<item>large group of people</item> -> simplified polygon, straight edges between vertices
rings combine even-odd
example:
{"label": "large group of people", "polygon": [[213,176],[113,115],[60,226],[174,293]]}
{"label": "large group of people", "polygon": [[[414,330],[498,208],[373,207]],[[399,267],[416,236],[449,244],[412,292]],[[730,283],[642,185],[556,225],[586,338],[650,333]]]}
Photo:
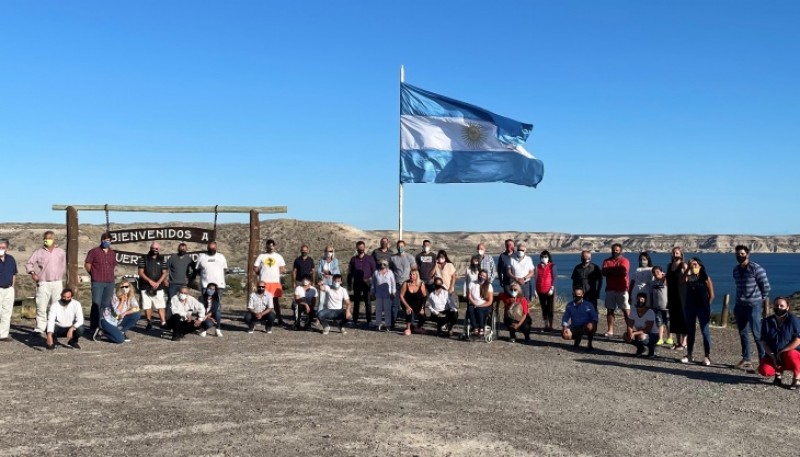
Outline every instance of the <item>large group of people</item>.
{"label": "large group of people", "polygon": [[[452,337],[458,318],[459,298],[455,283],[462,277],[466,305],[464,339],[484,335],[488,318],[497,312],[513,343],[519,333],[529,342],[534,321],[529,308],[535,299],[540,304],[542,332],[553,332],[557,269],[548,250],[541,251],[536,263],[523,241],[505,240],[505,250],[496,260],[479,243],[464,272],[459,272],[445,250],[435,251],[426,239],[416,257],[408,252],[403,240],[396,241],[394,253],[387,238],[382,238],[378,248],[367,254],[365,242],[359,241],[347,265],[346,280],[333,246],[327,246],[318,262],[311,257],[308,245],[302,245],[286,282],[291,287],[292,329],[309,331],[316,322],[322,334],[328,334],[334,324],[343,335],[349,327],[358,327],[363,316],[365,326],[378,331],[395,330],[400,319],[404,320],[403,334],[424,333],[426,321],[434,322],[438,336]],[[67,263],[65,252],[56,245],[53,231],[46,231],[41,245],[25,263],[25,270],[36,284],[36,321],[33,331],[46,340],[46,348],[55,349],[58,338],[66,338],[69,346],[79,349],[81,335],[121,344],[130,341],[128,333],[144,316],[146,332],[153,329],[154,308],[159,327],[170,332],[174,342],[191,333],[222,337],[222,306],[228,262],[213,240],[195,261],[181,242],[176,253],[165,259],[159,243],[151,243],[149,252],[138,260],[138,287],[126,278],[116,283],[116,257],[108,232],[101,236],[100,244],[88,252],[84,266],[91,279],[91,309],[86,332],[82,306],[73,296],[75,291],[62,286]],[[700,258],[684,259],[682,248],[674,247],[669,265],[654,265],[648,252],[640,252],[635,270],[623,255],[621,244],[613,244],[610,256],[599,265],[592,262],[592,253],[584,250],[572,272],[572,299],[566,304],[559,329],[562,338],[578,347],[585,338],[590,352],[599,326],[598,305],[603,291],[607,327],[603,337],[614,338],[618,309],[624,321],[623,341],[635,346],[635,356],[654,357],[657,346],[682,351],[681,362],[711,365],[711,306],[715,299],[714,283]],[[800,320],[790,312],[788,301],[781,296],[772,301],[773,314],[762,320],[762,310],[769,305],[770,285],[764,268],[751,260],[747,246],[735,247],[737,263],[732,273],[737,288],[733,314],[739,331],[742,353],[737,368],[752,368],[751,335],[758,355],[758,372],[781,384],[783,371],[792,372],[791,388],[797,388],[800,374]],[[271,334],[275,325],[287,326],[280,309],[287,263],[270,238],[251,268],[258,279],[256,288],[249,293],[244,319],[249,334],[260,324]],[[0,240],[0,342],[8,339],[17,272],[16,260],[8,253],[9,240]],[[699,324],[704,354],[695,360],[695,335]],[[194,298],[189,285],[198,277],[200,297]]]}

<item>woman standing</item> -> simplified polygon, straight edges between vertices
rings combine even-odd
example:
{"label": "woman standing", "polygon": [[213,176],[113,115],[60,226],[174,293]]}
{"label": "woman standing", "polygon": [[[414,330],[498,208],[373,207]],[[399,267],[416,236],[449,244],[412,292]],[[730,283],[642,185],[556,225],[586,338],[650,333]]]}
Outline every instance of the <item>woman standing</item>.
{"label": "woman standing", "polygon": [[332,285],[332,279],[334,275],[341,274],[338,260],[335,256],[335,252],[332,246],[328,245],[318,263],[317,276],[325,282],[325,285],[330,286]]}
{"label": "woman standing", "polygon": [[678,350],[683,350],[686,346],[686,339],[687,329],[684,308],[684,304],[686,293],[685,274],[688,267],[684,261],[681,247],[674,247],[672,251],[672,260],[667,268],[666,277],[668,296],[668,301],[669,321],[670,319],[669,332],[675,335],[675,339],[668,337],[664,344],[669,345],[673,345],[673,349]]}
{"label": "woman standing", "polygon": [[415,331],[418,333],[425,333],[423,326],[425,322],[425,317],[424,306],[427,294],[426,288],[423,282],[419,277],[419,272],[416,267],[412,267],[409,274],[409,279],[402,286],[400,292],[400,301],[405,313],[406,328],[404,332],[406,336],[411,335],[412,329],[411,325],[413,317],[416,317],[417,325]]}
{"label": "woman standing", "polygon": [[488,277],[488,270],[480,270],[478,282],[471,285],[468,294],[468,303],[467,314],[470,318],[474,333],[480,336],[484,335],[484,327],[487,315],[492,312],[493,298],[493,289]]}
{"label": "woman standing", "polygon": [[688,325],[688,340],[687,355],[681,359],[682,364],[691,362],[695,339],[696,322],[699,321],[703,342],[705,356],[702,363],[706,366],[710,365],[711,336],[709,327],[711,307],[715,295],[712,281],[699,258],[694,257],[690,260],[686,274],[686,291],[685,312]]}
{"label": "woman standing", "polygon": [[540,262],[536,268],[535,276],[536,296],[538,296],[543,318],[544,331],[548,332],[552,331],[554,299],[555,297],[555,286],[557,275],[557,270],[555,264],[551,261],[551,257],[549,251],[545,250],[540,253]]}
{"label": "woman standing", "polygon": [[375,299],[376,305],[375,319],[373,326],[379,331],[390,328],[391,324],[391,309],[396,291],[396,287],[395,276],[388,267],[389,261],[385,259],[380,259],[378,263],[378,269],[373,274],[371,282],[371,297]]}
{"label": "woman standing", "polygon": [[477,282],[480,270],[480,265],[481,259],[479,255],[473,255],[470,260],[470,264],[465,273],[464,280],[464,287],[462,293],[466,297],[468,292],[470,284]]}
{"label": "woman standing", "polygon": [[648,252],[640,252],[638,260],[638,267],[632,274],[629,290],[629,303],[633,306],[639,293],[644,293],[649,297],[650,295],[651,285],[654,279],[652,271],[653,266],[651,257]]}
{"label": "woman standing", "polygon": [[[431,279],[441,278],[445,288],[449,294],[454,295],[456,280],[456,270],[454,265],[449,258],[445,250],[439,250],[437,254],[437,261],[435,266],[431,273]],[[458,296],[453,296],[454,303],[458,304]]]}

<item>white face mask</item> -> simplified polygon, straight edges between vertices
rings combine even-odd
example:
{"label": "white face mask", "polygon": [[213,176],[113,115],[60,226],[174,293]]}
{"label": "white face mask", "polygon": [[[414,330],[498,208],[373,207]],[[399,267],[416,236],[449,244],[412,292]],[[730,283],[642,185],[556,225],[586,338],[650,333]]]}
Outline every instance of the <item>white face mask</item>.
{"label": "white face mask", "polygon": [[642,266],[643,267],[647,267],[649,265],[649,261],[646,259],[642,259],[640,262]]}
{"label": "white face mask", "polygon": [[0,249],[0,256],[4,256],[6,252],[6,250],[4,249]]}
{"label": "white face mask", "polygon": [[520,258],[524,258],[526,254],[525,255],[525,251],[518,251],[518,257]]}
{"label": "white face mask", "polygon": [[511,296],[513,297],[517,297],[518,295],[518,291],[516,290],[512,290],[511,292]]}
{"label": "white face mask", "polygon": [[486,251],[482,249],[478,249],[477,252],[479,256],[483,256],[485,252]]}
{"label": "white face mask", "polygon": [[428,246],[424,246],[423,249],[424,252],[426,253],[430,252],[430,247]]}
{"label": "white face mask", "polygon": [[179,296],[179,298],[181,301],[186,300],[187,296],[188,295],[184,293],[180,293]]}
{"label": "white face mask", "polygon": [[542,257],[541,260],[542,263],[546,265],[547,264],[549,263],[549,258],[547,257]]}

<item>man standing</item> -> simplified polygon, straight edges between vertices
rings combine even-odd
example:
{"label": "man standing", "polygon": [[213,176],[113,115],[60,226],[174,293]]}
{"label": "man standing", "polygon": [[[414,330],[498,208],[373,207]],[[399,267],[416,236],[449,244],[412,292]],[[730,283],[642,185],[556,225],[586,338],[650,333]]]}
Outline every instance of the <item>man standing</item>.
{"label": "man standing", "polygon": [[507,294],[511,294],[511,289],[510,285],[513,280],[522,286],[522,292],[525,298],[531,302],[535,296],[534,282],[532,280],[534,276],[534,268],[533,263],[530,257],[526,255],[527,247],[525,242],[520,241],[517,244],[516,256],[511,258],[506,272],[509,285],[505,287],[507,290]]}
{"label": "man standing", "polygon": [[[402,240],[398,240],[396,245],[397,247],[397,253],[391,257],[389,262],[390,268],[395,276],[396,286],[395,290],[400,291],[402,286],[409,278],[410,272],[412,267],[416,266],[413,256],[405,252],[405,242]],[[400,297],[398,292],[394,298],[391,311],[392,321],[390,326],[393,331],[399,310]]]}
{"label": "man standing", "polygon": [[389,248],[389,239],[385,237],[380,239],[380,247],[372,251],[372,256],[376,265],[380,265],[380,260],[385,260],[389,263],[393,254]]}
{"label": "man standing", "polygon": [[259,280],[266,284],[266,290],[272,295],[277,319],[279,325],[285,325],[280,310],[280,299],[282,296],[282,288],[280,280],[280,276],[285,273],[285,261],[283,257],[275,251],[275,242],[271,239],[267,239],[265,245],[266,253],[260,254],[253,265],[254,272],[259,275]]}
{"label": "man standing", "polygon": [[736,299],[734,309],[734,315],[739,333],[742,352],[742,359],[736,366],[741,369],[750,368],[751,349],[748,333],[752,333],[754,338],[759,360],[763,359],[766,354],[761,342],[761,327],[762,311],[769,303],[770,286],[765,269],[758,264],[749,260],[749,248],[739,244],[735,249],[738,264],[733,270],[733,276],[736,287]]}
{"label": "man standing", "polygon": [[5,239],[0,239],[0,342],[9,340],[10,324],[15,296],[15,284],[17,272],[16,262],[13,256],[6,253],[10,243]]}
{"label": "man standing", "polygon": [[433,291],[433,283],[434,283],[431,272],[433,271],[436,265],[436,255],[431,252],[431,240],[423,240],[422,251],[416,255],[415,260],[419,270],[420,279],[425,283],[426,289],[429,293]]}
{"label": "man standing", "polygon": [[310,249],[308,245],[304,244],[301,247],[301,255],[294,260],[292,272],[292,287],[296,288],[299,282],[304,278],[310,278],[313,284],[316,277],[316,272],[314,259],[309,256]]}
{"label": "man standing", "polygon": [[477,245],[476,252],[477,250],[477,255],[481,257],[480,264],[480,269],[487,271],[489,275],[488,280],[491,284],[497,276],[495,261],[491,255],[486,254],[485,244],[482,242]]}
{"label": "man standing", "polygon": [[372,276],[377,269],[377,267],[373,257],[365,254],[365,243],[359,240],[356,244],[356,255],[351,258],[349,263],[347,283],[349,288],[353,293],[353,309],[352,322],[354,326],[357,325],[360,311],[360,304],[363,300],[365,304],[365,320],[366,324],[370,324],[371,312],[371,306],[369,298],[370,284]]}
{"label": "man standing", "polygon": [[603,277],[600,267],[591,262],[591,252],[584,249],[581,253],[581,263],[575,266],[571,277],[573,284],[573,289],[580,287],[584,293],[585,300],[592,304],[597,311],[597,309],[600,292],[602,288]]}
{"label": "man standing", "polygon": [[189,280],[194,274],[194,262],[191,256],[187,252],[187,247],[186,243],[181,242],[178,246],[177,254],[170,256],[166,265],[168,272],[168,278],[167,283],[168,291],[167,302],[171,302],[172,297],[178,294],[183,286],[188,286]]}
{"label": "man standing", "polygon": [[66,268],[66,255],[64,250],[56,245],[53,231],[45,231],[43,238],[43,246],[35,250],[25,265],[26,271],[36,285],[35,298],[37,309],[35,332],[45,338],[49,306],[57,302],[63,289],[63,279]]}
{"label": "man standing", "polygon": [[84,317],[81,303],[72,299],[73,295],[72,289],[65,288],[61,293],[58,305],[51,306],[48,316],[48,320],[46,329],[47,333],[47,350],[53,350],[58,337],[66,337],[68,340],[68,345],[75,349],[81,349],[78,341],[83,332]]}
{"label": "man standing", "polygon": [[603,261],[602,271],[602,275],[606,277],[606,294],[605,305],[607,312],[607,320],[608,330],[604,336],[608,338],[612,337],[614,333],[615,313],[616,308],[622,309],[626,324],[627,324],[630,313],[630,306],[628,298],[629,276],[630,263],[622,254],[622,246],[618,243],[612,244],[612,256]]}
{"label": "man standing", "polygon": [[141,294],[141,298],[142,308],[145,312],[147,322],[146,331],[152,330],[152,307],[156,309],[160,319],[160,325],[163,329],[166,323],[166,303],[164,293],[165,284],[167,280],[168,271],[166,262],[160,252],[160,244],[156,242],[151,244],[150,249],[147,255],[139,258],[138,264],[139,286]]}
{"label": "man standing", "polygon": [[99,328],[100,312],[103,307],[110,306],[114,294],[115,284],[116,253],[111,248],[111,237],[109,233],[103,233],[101,236],[101,241],[100,245],[91,249],[87,254],[84,267],[91,277],[91,284],[92,302],[90,314],[90,334],[93,334]]}
{"label": "man standing", "polygon": [[512,281],[514,281],[513,275],[509,274],[509,269],[514,256],[515,244],[514,240],[508,238],[505,242],[505,251],[499,256],[497,266],[497,275],[501,285],[507,294],[511,292],[509,287]]}

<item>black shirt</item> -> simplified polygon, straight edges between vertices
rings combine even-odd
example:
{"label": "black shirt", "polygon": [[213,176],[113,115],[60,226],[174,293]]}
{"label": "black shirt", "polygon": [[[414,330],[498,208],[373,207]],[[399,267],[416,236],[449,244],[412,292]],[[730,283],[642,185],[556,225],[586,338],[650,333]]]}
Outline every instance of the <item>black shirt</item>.
{"label": "black shirt", "polygon": [[[144,273],[150,280],[155,281],[159,280],[163,272],[167,270],[167,265],[163,256],[159,254],[154,258],[149,255],[140,258],[138,262],[138,268],[144,269]],[[144,280],[140,280],[139,283],[140,290],[150,290],[151,288],[150,284]],[[159,286],[157,290],[163,290],[164,286],[163,281]]]}
{"label": "black shirt", "polygon": [[298,281],[307,276],[310,280],[312,278],[312,274],[314,270],[315,266],[314,260],[310,255],[304,259],[301,255],[294,260],[293,266],[293,270],[296,270],[296,275],[295,277]]}

